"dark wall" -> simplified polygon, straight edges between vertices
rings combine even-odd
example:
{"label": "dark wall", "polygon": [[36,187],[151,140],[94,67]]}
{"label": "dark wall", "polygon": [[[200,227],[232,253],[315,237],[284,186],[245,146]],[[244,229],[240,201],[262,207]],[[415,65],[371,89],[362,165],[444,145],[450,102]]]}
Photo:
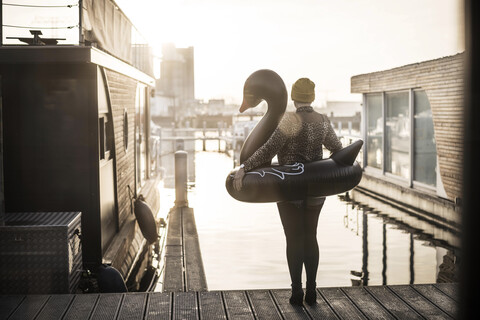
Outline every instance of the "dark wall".
{"label": "dark wall", "polygon": [[[105,69],[113,117],[113,121],[115,140],[115,148],[116,170],[117,172],[116,179],[119,222],[120,227],[131,213],[131,196],[128,190],[128,186],[135,192],[135,137],[135,99],[136,95],[137,81],[119,73],[111,70]],[[125,148],[123,133],[124,133],[124,113],[126,109],[128,116],[128,147]]]}
{"label": "dark wall", "polygon": [[82,211],[82,225],[84,237],[83,248],[83,259],[87,264],[101,261],[99,212],[98,203],[98,164],[96,76],[96,66],[87,64],[79,65],[3,65],[1,69],[4,136],[5,202],[6,212],[36,211]]}

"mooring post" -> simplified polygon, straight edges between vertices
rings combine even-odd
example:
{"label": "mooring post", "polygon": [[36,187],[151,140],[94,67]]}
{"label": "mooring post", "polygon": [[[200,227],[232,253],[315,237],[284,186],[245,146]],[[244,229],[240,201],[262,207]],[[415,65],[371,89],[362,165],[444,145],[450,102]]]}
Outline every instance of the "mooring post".
{"label": "mooring post", "polygon": [[222,123],[220,122],[219,121],[217,125],[218,129],[218,152],[221,152],[221,131]]}
{"label": "mooring post", "polygon": [[203,121],[203,151],[206,151],[206,121]]}
{"label": "mooring post", "polygon": [[181,150],[175,152],[175,191],[176,197],[175,202],[175,206],[180,207],[188,206],[187,189],[187,162],[188,152]]}

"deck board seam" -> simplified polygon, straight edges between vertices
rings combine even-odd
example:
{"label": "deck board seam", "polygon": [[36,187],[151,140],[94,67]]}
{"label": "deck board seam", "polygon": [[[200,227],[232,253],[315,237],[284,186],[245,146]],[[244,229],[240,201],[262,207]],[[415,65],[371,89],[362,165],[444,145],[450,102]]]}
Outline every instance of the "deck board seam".
{"label": "deck board seam", "polygon": [[183,286],[183,291],[186,292],[188,287],[188,282],[187,284],[188,278],[187,272],[186,253],[185,239],[184,230],[184,207],[181,207],[179,211],[180,217],[180,226],[182,249],[182,256]]}
{"label": "deck board seam", "polygon": [[[119,302],[115,312],[114,319],[116,320],[118,319],[120,314],[120,309],[121,311],[123,303],[125,296],[125,294],[122,294]],[[90,316],[89,319],[91,318]],[[93,315],[93,312],[92,313]]]}
{"label": "deck board seam", "polygon": [[223,307],[226,320],[229,320],[229,317],[226,304],[224,295],[224,291],[220,291],[220,295],[222,303],[222,305]]}
{"label": "deck board seam", "polygon": [[434,286],[434,287],[441,292],[452,299],[453,300],[458,303],[460,301],[458,300],[457,299],[457,298],[450,295],[450,294],[443,290],[439,287],[438,288],[437,283],[436,283],[432,285]]}
{"label": "deck board seam", "polygon": [[340,290],[344,295],[352,304],[360,313],[362,315],[367,319],[369,319],[369,318],[359,307],[349,295],[342,289],[344,288],[339,288]]}
{"label": "deck board seam", "polygon": [[279,305],[279,304],[274,295],[272,291],[273,290],[267,290],[270,297],[274,305],[278,315],[279,315],[281,319],[285,320],[285,317],[284,317]]}
{"label": "deck board seam", "polygon": [[451,315],[442,308],[429,298],[420,292],[419,290],[415,289],[415,287],[411,285],[409,285],[411,288],[421,296],[425,298],[428,301],[434,306],[446,315],[451,318],[454,319],[454,317],[455,316]]}
{"label": "deck board seam", "polygon": [[417,314],[422,318],[428,320],[425,316],[418,311],[417,311],[415,307],[410,304],[404,299],[400,296],[393,290],[388,286],[386,286],[387,290],[388,290],[394,295],[407,305],[413,312]]}
{"label": "deck board seam", "polygon": [[72,306],[73,302],[74,299],[75,301],[75,295],[72,296],[72,297],[65,308],[65,311],[64,309],[62,314],[61,314],[59,319],[61,319],[65,318],[65,316]]}
{"label": "deck board seam", "polygon": [[277,309],[277,313],[279,313],[281,319],[285,320],[285,317],[280,307],[280,305],[275,296],[275,294],[273,294],[273,290],[268,290],[268,291],[276,309]]}
{"label": "deck board seam", "polygon": [[170,296],[170,302],[171,300],[170,309],[170,319],[173,320],[174,320],[174,306],[175,302],[174,300],[174,296],[173,292],[169,292]]}
{"label": "deck board seam", "polygon": [[[197,307],[197,319],[201,320],[202,319],[201,314],[200,296],[200,293],[197,291],[196,290],[195,295]],[[207,318],[206,320],[208,320]]]}
{"label": "deck board seam", "polygon": [[341,320],[342,318],[335,310],[323,293],[321,292],[319,288],[317,288],[317,291],[322,298],[326,303],[329,308],[330,308],[333,313],[337,318],[337,319]]}
{"label": "deck board seam", "polygon": [[146,293],[146,297],[144,303],[143,314],[142,319],[146,319],[148,306],[149,306],[150,297],[150,293]]}
{"label": "deck board seam", "polygon": [[385,310],[386,310],[388,314],[390,314],[393,318],[399,320],[403,320],[401,319],[400,319],[396,316],[380,301],[373,293],[368,290],[368,285],[367,287],[363,287],[368,294]]}
{"label": "deck board seam", "polygon": [[10,318],[18,309],[22,304],[23,302],[27,297],[25,294],[22,299],[19,302],[15,308],[10,312],[6,318],[6,319],[10,319]]}
{"label": "deck board seam", "polygon": [[272,300],[276,310],[277,314],[280,318],[285,320],[285,317],[284,317],[279,305],[275,298],[275,297],[272,290],[270,289],[271,290],[267,290],[271,300]]}
{"label": "deck board seam", "polygon": [[43,304],[39,309],[35,315],[34,314],[33,319],[36,319],[40,314],[47,304],[49,300],[50,300],[52,296],[50,294]]}
{"label": "deck board seam", "polygon": [[[332,311],[334,316],[338,318],[336,319],[340,319],[334,311],[333,313],[333,310],[328,303],[323,297],[323,296],[320,295],[320,296],[325,303],[327,303],[327,307]],[[315,319],[315,318],[310,312],[309,310],[308,312],[308,308],[303,307],[303,308],[307,314],[310,318],[311,319]],[[318,288],[316,289],[317,291],[318,293]]]}
{"label": "deck board seam", "polygon": [[95,308],[96,308],[97,305],[99,300],[100,300],[100,296],[101,295],[97,294],[94,304],[90,311],[88,316],[87,319],[91,319]]}
{"label": "deck board seam", "polygon": [[254,319],[257,320],[258,320],[258,315],[257,317],[256,310],[254,309],[253,302],[251,300],[251,298],[248,292],[248,290],[245,290],[244,293],[246,297],[248,303]]}
{"label": "deck board seam", "polygon": [[64,318],[68,311],[71,307],[73,303],[74,299],[75,301],[75,296],[73,295],[68,304],[63,312],[60,316],[59,319],[64,319]]}

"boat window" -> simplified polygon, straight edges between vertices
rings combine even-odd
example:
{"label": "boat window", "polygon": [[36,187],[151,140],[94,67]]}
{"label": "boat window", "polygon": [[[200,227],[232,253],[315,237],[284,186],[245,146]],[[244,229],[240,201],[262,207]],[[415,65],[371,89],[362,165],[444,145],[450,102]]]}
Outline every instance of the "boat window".
{"label": "boat window", "polygon": [[110,120],[109,122],[106,114],[99,116],[99,154],[100,160],[108,160],[112,157],[113,135],[113,130],[112,125]]}

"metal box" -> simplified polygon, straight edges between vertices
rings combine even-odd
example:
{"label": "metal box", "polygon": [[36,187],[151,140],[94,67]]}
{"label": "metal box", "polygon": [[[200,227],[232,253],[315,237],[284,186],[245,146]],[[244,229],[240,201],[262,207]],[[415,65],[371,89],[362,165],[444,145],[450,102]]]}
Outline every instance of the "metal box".
{"label": "metal box", "polygon": [[81,212],[29,212],[27,213],[5,213],[5,226],[0,226],[0,294],[39,294],[74,293],[78,286],[82,270],[82,253],[80,237],[81,233]]}

